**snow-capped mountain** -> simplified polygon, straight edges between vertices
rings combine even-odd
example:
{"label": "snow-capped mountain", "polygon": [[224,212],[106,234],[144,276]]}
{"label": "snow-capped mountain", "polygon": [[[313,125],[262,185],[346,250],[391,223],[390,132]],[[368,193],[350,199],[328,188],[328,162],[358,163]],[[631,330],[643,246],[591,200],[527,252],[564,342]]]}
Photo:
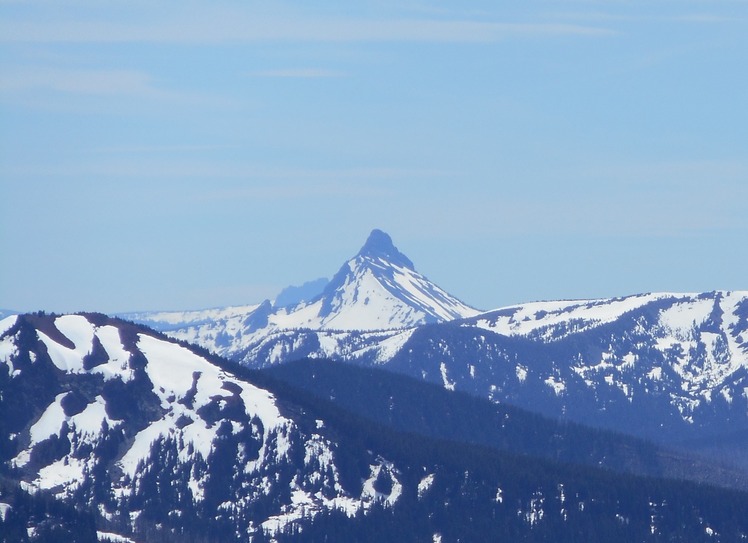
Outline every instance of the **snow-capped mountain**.
{"label": "snow-capped mountain", "polygon": [[328,358],[390,369],[499,402],[508,402],[552,416],[617,430],[671,444],[718,436],[742,443],[747,442],[748,423],[748,292],[716,292],[696,294],[657,293],[596,300],[539,302],[511,306],[462,319],[396,330],[362,331],[291,329],[271,331],[254,337],[249,347],[232,352],[235,359],[253,367],[264,367],[301,357]]}
{"label": "snow-capped mountain", "polygon": [[404,332],[387,339],[390,345],[400,342],[386,357],[373,345],[352,360],[365,364],[383,364],[390,369],[503,402],[509,402],[550,415],[614,429],[657,440],[673,442],[748,431],[748,292],[716,292],[697,294],[660,293],[589,301],[536,302],[492,311],[468,319]]}
{"label": "snow-capped mountain", "polygon": [[415,270],[412,262],[394,246],[389,235],[379,230],[373,230],[360,252],[340,269],[325,289],[321,297],[305,311],[312,309],[315,317],[306,322],[297,322],[295,328],[335,329],[340,330],[374,330],[402,328],[472,316],[478,313],[431,282]]}
{"label": "snow-capped mountain", "polygon": [[534,302],[478,313],[438,288],[415,271],[409,259],[395,248],[388,235],[375,230],[357,255],[342,267],[317,299],[280,309],[267,302],[257,306],[181,314],[149,315],[139,320],[161,324],[173,337],[192,342],[251,367],[260,368],[303,357],[326,358],[383,367],[501,402],[509,402],[548,415],[613,429],[671,444],[703,440],[698,448],[705,449],[712,438],[748,445],[748,292],[655,293],[596,300]]}
{"label": "snow-capped mountain", "polygon": [[[228,542],[238,534],[273,533],[295,520],[338,509],[350,515],[378,503],[393,504],[402,490],[393,465],[364,451],[355,462],[369,466],[361,481],[358,468],[352,478],[340,464],[339,444],[328,436],[323,420],[311,419],[266,391],[186,348],[139,327],[97,314],[59,316],[35,315],[12,316],[0,321],[0,464],[25,482],[26,488],[47,490],[63,501],[97,508],[117,532],[145,534],[161,525],[176,529],[215,531],[213,540],[224,532]],[[387,480],[386,493],[373,483]]]}
{"label": "snow-capped mountain", "polygon": [[[317,351],[320,355],[337,351],[337,347],[319,350],[317,331],[327,344],[335,343],[338,332],[351,332],[355,335],[363,331],[376,331],[375,337],[390,337],[395,330],[474,316],[480,313],[449,294],[415,270],[412,262],[395,247],[389,235],[379,230],[373,230],[358,254],[344,264],[318,296],[309,301],[290,306],[276,306],[268,300],[258,305],[233,307],[200,311],[134,313],[119,315],[126,319],[145,324],[167,333],[172,337],[199,345],[223,356],[235,359],[247,358],[252,353],[265,349],[268,337],[278,337],[280,342],[273,352],[276,359],[284,358],[287,354],[298,358]],[[311,347],[306,340],[293,339],[291,345],[281,345],[286,337],[310,333],[314,336]]]}
{"label": "snow-capped mountain", "polygon": [[75,541],[251,543],[386,541],[589,541],[602,535],[606,541],[739,541],[748,537],[746,515],[730,513],[748,509],[748,493],[665,480],[644,479],[504,452],[392,430],[271,380],[267,374],[253,373],[138,326],[97,314],[53,316],[35,313],[0,320],[0,541]]}

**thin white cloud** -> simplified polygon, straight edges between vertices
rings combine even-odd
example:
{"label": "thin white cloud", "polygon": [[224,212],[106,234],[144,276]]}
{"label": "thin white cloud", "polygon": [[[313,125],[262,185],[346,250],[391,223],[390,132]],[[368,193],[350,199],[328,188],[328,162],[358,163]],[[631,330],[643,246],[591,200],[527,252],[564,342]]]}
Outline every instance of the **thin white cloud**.
{"label": "thin white cloud", "polygon": [[[331,168],[294,168],[268,167],[247,163],[239,164],[207,159],[164,158],[161,153],[151,153],[151,159],[143,155],[141,148],[134,147],[129,151],[116,151],[111,155],[97,148],[91,155],[94,159],[77,159],[55,164],[27,164],[5,167],[4,172],[8,177],[29,182],[36,178],[89,178],[110,179],[124,177],[135,179],[178,180],[218,180],[253,183],[252,190],[265,190],[263,183],[285,183],[291,187],[305,186],[316,192],[322,186],[333,186],[332,194],[346,183],[389,183],[400,184],[404,182],[427,181],[454,177],[456,173],[445,170],[389,167]],[[232,198],[232,193],[225,193],[228,199]],[[177,146],[180,150],[186,147]]]}
{"label": "thin white cloud", "polygon": [[142,72],[121,70],[71,70],[51,68],[37,68],[33,70],[12,71],[0,74],[0,92],[23,92],[37,90],[49,90],[77,94],[104,95],[130,95],[153,96],[158,95],[164,92],[153,86],[148,76]]}
{"label": "thin white cloud", "polygon": [[317,19],[292,16],[281,18],[254,15],[245,10],[214,9],[182,14],[177,18],[152,23],[148,17],[139,22],[123,23],[108,21],[51,21],[5,20],[0,23],[0,41],[22,43],[118,43],[122,42],[161,43],[216,43],[277,41],[304,42],[493,42],[513,37],[582,36],[603,36],[613,34],[613,30],[597,26],[563,23],[515,23],[460,20],[397,19],[385,20],[370,20],[346,18]]}
{"label": "thin white cloud", "polygon": [[744,18],[716,13],[703,12],[693,13],[673,13],[665,15],[648,15],[641,12],[629,10],[625,12],[616,12],[594,11],[584,12],[580,11],[562,12],[546,12],[543,16],[549,19],[559,21],[572,21],[576,24],[587,25],[591,24],[630,23],[684,23],[707,24],[729,23],[744,22]]}
{"label": "thin white cloud", "polygon": [[25,68],[9,68],[0,72],[0,101],[34,109],[67,110],[72,107],[75,111],[85,103],[85,110],[90,111],[95,108],[94,101],[81,101],[81,98],[101,99],[105,101],[116,100],[126,97],[142,102],[183,106],[201,104],[216,107],[231,107],[232,103],[228,98],[187,91],[167,88],[146,72],[134,70],[62,68],[42,65]]}
{"label": "thin white cloud", "polygon": [[343,72],[332,70],[309,68],[298,68],[296,69],[281,69],[254,71],[249,74],[253,77],[270,78],[299,78],[303,79],[310,78],[333,78],[342,77],[345,75]]}
{"label": "thin white cloud", "polygon": [[98,147],[88,150],[93,154],[132,154],[130,155],[145,154],[189,153],[202,152],[209,152],[241,148],[237,145],[196,144],[186,144],[182,145],[122,145]]}
{"label": "thin white cloud", "polygon": [[720,15],[705,13],[695,13],[693,14],[688,14],[672,18],[675,21],[690,23],[710,24],[723,23],[733,23],[743,20]]}

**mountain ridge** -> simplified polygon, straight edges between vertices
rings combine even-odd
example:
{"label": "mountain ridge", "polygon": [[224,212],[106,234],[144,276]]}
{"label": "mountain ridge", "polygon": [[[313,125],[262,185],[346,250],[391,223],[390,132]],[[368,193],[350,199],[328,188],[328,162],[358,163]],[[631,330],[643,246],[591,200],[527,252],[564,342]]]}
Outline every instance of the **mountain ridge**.
{"label": "mountain ridge", "polygon": [[659,447],[652,442],[634,438],[624,434],[590,428],[567,421],[554,420],[508,404],[497,404],[474,395],[447,390],[435,383],[430,383],[378,367],[368,368],[347,363],[318,359],[295,360],[259,371],[263,374],[329,401],[376,423],[390,426],[399,431],[408,431],[430,437],[484,445],[508,452],[575,464],[595,466],[622,473],[687,480],[741,489],[748,489],[748,472],[717,465],[711,460]]}
{"label": "mountain ridge", "polygon": [[450,295],[416,271],[412,262],[396,248],[390,236],[383,231],[375,229],[355,256],[344,263],[317,297],[291,305],[275,306],[268,300],[258,304],[192,311],[126,313],[117,315],[122,318],[147,325],[168,333],[173,337],[203,346],[223,356],[234,357],[238,351],[250,349],[270,334],[291,330],[362,330],[373,331],[394,330],[477,315],[479,312]]}
{"label": "mountain ridge", "polygon": [[[710,541],[714,532],[731,541],[748,536],[747,520],[732,511],[748,508],[748,493],[677,481],[617,475],[607,471],[507,453],[479,445],[459,443],[400,432],[366,420],[327,401],[248,377],[257,373],[139,326],[99,314],[49,315],[39,313],[0,320],[0,475],[18,484],[12,496],[0,484],[0,533],[25,533],[29,542],[57,541],[45,535],[80,530],[86,537],[65,537],[65,541],[90,541],[99,534],[122,534],[113,538],[153,543],[360,541],[491,540],[502,538],[532,542],[588,540],[594,536],[610,541]],[[44,495],[94,515],[82,525],[70,510],[32,514],[22,507],[24,489],[41,488]]]}
{"label": "mountain ridge", "polygon": [[[0,322],[0,464],[2,471],[20,478],[25,488],[43,490],[63,501],[96,505],[112,526],[130,532],[146,528],[136,520],[162,514],[159,504],[165,502],[178,516],[212,514],[219,504],[230,501],[232,508],[220,514],[222,521],[208,525],[224,534],[275,532],[303,517],[332,507],[353,513],[381,501],[396,501],[399,485],[387,461],[359,450],[355,454],[372,477],[355,468],[352,476],[334,461],[342,455],[339,444],[330,439],[322,421],[312,419],[290,404],[187,348],[146,329],[99,314],[53,315],[39,314],[11,317]],[[374,479],[391,477],[390,492],[372,490]]]}
{"label": "mountain ridge", "polygon": [[[613,429],[672,445],[695,446],[711,436],[722,439],[731,428],[748,430],[748,291],[715,291],[704,293],[658,292],[600,299],[533,302],[479,312],[471,308],[448,314],[440,292],[410,268],[412,262],[397,249],[388,235],[375,229],[358,254],[344,264],[319,298],[292,308],[275,309],[269,302],[214,319],[209,315],[184,325],[172,324],[169,336],[193,343],[254,368],[262,368],[301,358],[326,358],[367,366],[379,366],[498,402],[505,402],[589,425]],[[433,311],[430,320],[417,310],[422,301]],[[744,464],[748,467],[748,454],[735,454]],[[414,289],[410,279],[428,287]],[[378,325],[384,320],[397,326]]]}

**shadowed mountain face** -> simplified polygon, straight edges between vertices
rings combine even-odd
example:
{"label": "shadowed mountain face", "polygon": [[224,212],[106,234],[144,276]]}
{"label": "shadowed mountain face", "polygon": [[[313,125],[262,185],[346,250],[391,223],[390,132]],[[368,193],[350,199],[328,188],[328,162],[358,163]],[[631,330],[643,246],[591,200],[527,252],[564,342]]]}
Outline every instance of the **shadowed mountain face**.
{"label": "shadowed mountain face", "polygon": [[388,234],[375,228],[370,234],[357,256],[375,261],[377,260],[388,263],[393,266],[397,266],[413,270],[415,269],[413,263],[402,253],[395,247],[391,238]]}
{"label": "shadowed mountain face", "polygon": [[329,281],[325,278],[320,278],[315,280],[306,282],[299,286],[291,286],[287,287],[281,291],[273,302],[273,305],[277,307],[284,307],[295,306],[301,303],[315,299],[323,292]]}
{"label": "shadowed mountain face", "polygon": [[440,386],[377,368],[365,368],[351,364],[326,360],[304,359],[270,367],[261,372],[382,425],[437,438],[483,445],[510,452],[557,460],[565,463],[600,467],[626,473],[689,480],[748,490],[748,472],[729,468],[714,461],[659,447],[653,443],[622,434],[543,417],[535,413],[502,403],[497,404],[473,395],[449,391]]}

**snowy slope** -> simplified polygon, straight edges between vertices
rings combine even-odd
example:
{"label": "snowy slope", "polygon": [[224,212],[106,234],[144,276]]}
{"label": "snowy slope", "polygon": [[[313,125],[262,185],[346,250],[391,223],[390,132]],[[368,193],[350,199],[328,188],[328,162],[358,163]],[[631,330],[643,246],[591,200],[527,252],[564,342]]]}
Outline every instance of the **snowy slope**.
{"label": "snowy slope", "polygon": [[527,303],[480,313],[464,305],[419,274],[386,234],[375,230],[357,255],[343,265],[318,298],[291,307],[275,308],[270,302],[237,310],[224,310],[220,317],[208,315],[172,318],[169,334],[256,368],[304,357],[328,358],[366,365],[378,365],[498,401],[507,401],[550,415],[629,432],[652,439],[680,440],[699,439],[720,433],[748,430],[748,293],[720,291],[705,293],[653,293],[606,299]]}
{"label": "snowy slope", "polygon": [[201,515],[223,503],[222,520],[235,534],[250,533],[261,528],[272,532],[301,517],[336,508],[349,514],[370,507],[376,500],[395,503],[400,488],[392,465],[370,457],[371,479],[391,478],[391,495],[372,494],[369,484],[344,486],[344,471],[337,466],[338,444],[325,435],[324,422],[288,415],[272,394],[228,372],[186,348],[128,324],[99,315],[38,316],[26,315],[0,320],[0,407],[2,448],[0,461],[19,471],[29,488],[47,489],[62,500],[95,504],[115,528],[138,532],[138,518],[152,518],[162,501],[172,503],[170,516]]}
{"label": "snowy slope", "polygon": [[717,291],[697,294],[655,293],[608,299],[540,302],[518,305],[432,325],[381,331],[354,331],[315,329],[279,329],[254,338],[250,346],[233,354],[234,358],[254,367],[263,367],[302,357],[323,357],[365,365],[379,366],[497,401],[509,402],[550,415],[610,428],[671,443],[748,429],[748,292]]}
{"label": "snowy slope", "polygon": [[[299,391],[275,384],[276,395],[240,376],[249,374],[212,357],[208,358],[143,328],[101,315],[36,315],[13,316],[0,322],[0,461],[4,472],[0,490],[0,534],[5,534],[7,518],[33,541],[92,541],[94,537],[125,541],[205,542],[328,541],[435,541],[449,528],[449,540],[494,541],[507,538],[547,541],[560,534],[573,541],[591,541],[601,533],[620,534],[619,541],[646,541],[648,534],[661,533],[663,540],[677,540],[681,533],[722,533],[725,541],[744,540],[748,531],[744,515],[723,514],[727,505],[734,511],[746,510],[748,495],[649,478],[642,486],[626,476],[463,444],[400,432],[308,399],[299,401]],[[83,514],[93,510],[101,518],[78,520],[54,507],[61,501]],[[28,511],[28,493],[49,492],[36,503],[48,506]],[[60,536],[59,526],[68,525],[89,538]],[[10,481],[21,480],[12,497],[5,493]]]}
{"label": "snowy slope", "polygon": [[469,319],[416,330],[387,360],[368,361],[452,388],[582,422],[612,428],[648,438],[673,442],[748,431],[748,292],[719,291],[699,294],[656,293],[611,299],[530,303],[491,311]]}
{"label": "snowy slope", "polygon": [[319,328],[346,330],[364,330],[402,328],[429,323],[442,322],[474,315],[479,313],[447,293],[416,271],[411,261],[394,246],[390,237],[382,231],[373,230],[359,254],[344,265],[332,280],[319,300],[320,308],[317,313]]}
{"label": "snowy slope", "polygon": [[[740,369],[748,368],[748,292],[721,292],[699,294],[658,293],[603,300],[525,304],[489,313],[464,323],[505,335],[525,337],[538,342],[552,343],[576,337],[584,338],[587,332],[606,325],[622,324],[619,335],[634,334],[643,342],[624,354],[612,345],[607,355],[603,353],[598,363],[593,365],[576,363],[572,367],[578,375],[592,373],[613,365],[612,361],[619,360],[621,364],[652,363],[656,357],[651,355],[642,361],[644,347],[660,354],[671,362],[666,369],[674,371],[678,379],[678,388],[687,393],[697,402],[699,398],[709,401],[717,389],[728,395],[720,386]],[[647,377],[653,381],[662,379],[663,365],[652,364],[647,370]]]}
{"label": "snowy slope", "polygon": [[[479,313],[443,290],[416,271],[411,261],[394,246],[390,237],[382,231],[374,230],[358,254],[343,265],[321,294],[312,300],[288,307],[275,307],[268,301],[258,305],[199,311],[122,314],[123,318],[148,325],[167,333],[172,337],[202,346],[223,356],[236,359],[246,358],[246,354],[261,349],[270,337],[288,337],[283,333],[291,331],[318,336],[314,343],[329,343],[340,339],[339,332],[390,331],[382,334],[389,337],[397,330],[473,316]],[[321,348],[312,352],[319,356],[330,354],[330,349]]]}
{"label": "snowy slope", "polygon": [[146,324],[153,329],[164,332],[191,326],[198,326],[213,322],[229,324],[242,321],[259,309],[262,304],[233,306],[200,310],[170,311],[144,312],[135,312],[119,314],[121,318],[135,322]]}
{"label": "snowy slope", "polygon": [[681,295],[665,293],[652,293],[619,298],[588,300],[565,300],[529,303],[498,309],[481,315],[471,321],[478,327],[505,335],[527,336],[531,335],[551,341],[562,336],[581,332],[596,326],[617,320],[624,314],[657,300],[675,297],[692,297],[693,295]]}

